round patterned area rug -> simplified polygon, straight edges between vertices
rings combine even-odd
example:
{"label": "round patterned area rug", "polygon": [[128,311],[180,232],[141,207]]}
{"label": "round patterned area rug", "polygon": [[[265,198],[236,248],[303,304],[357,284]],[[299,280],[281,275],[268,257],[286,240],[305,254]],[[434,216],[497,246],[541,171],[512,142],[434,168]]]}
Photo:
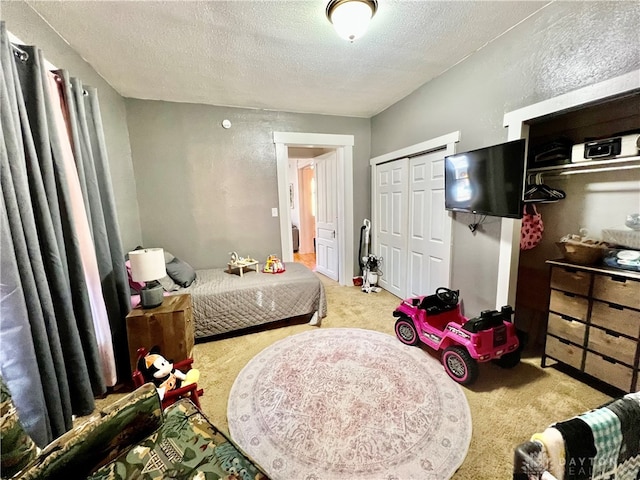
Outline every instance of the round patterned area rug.
{"label": "round patterned area rug", "polygon": [[419,348],[406,346],[390,335],[362,329],[330,328],[309,331],[285,338],[262,351],[245,366],[232,386],[228,406],[228,419],[231,436],[245,452],[261,465],[273,480],[315,480],[334,479],[367,480],[448,479],[462,463],[468,450],[471,436],[471,418],[468,403],[460,386],[448,377],[437,360]]}

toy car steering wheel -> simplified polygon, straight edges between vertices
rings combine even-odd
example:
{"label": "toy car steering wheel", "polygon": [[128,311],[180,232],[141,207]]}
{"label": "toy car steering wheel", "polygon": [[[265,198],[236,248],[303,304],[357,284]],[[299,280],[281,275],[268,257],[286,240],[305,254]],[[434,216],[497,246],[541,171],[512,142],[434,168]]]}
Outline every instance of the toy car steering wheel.
{"label": "toy car steering wheel", "polygon": [[444,287],[440,287],[436,290],[435,294],[438,299],[445,304],[451,306],[455,306],[458,302],[459,296],[458,292]]}

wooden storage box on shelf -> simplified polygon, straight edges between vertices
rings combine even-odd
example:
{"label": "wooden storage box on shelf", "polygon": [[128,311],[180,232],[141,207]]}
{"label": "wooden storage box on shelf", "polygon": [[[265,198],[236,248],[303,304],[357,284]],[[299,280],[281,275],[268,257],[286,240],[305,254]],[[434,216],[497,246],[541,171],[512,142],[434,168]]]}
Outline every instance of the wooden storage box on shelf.
{"label": "wooden storage box on shelf", "polygon": [[593,352],[587,352],[585,364],[584,372],[607,383],[627,392],[631,391],[632,387],[633,373],[632,369],[610,358],[606,358]]}
{"label": "wooden storage box on shelf", "polygon": [[143,347],[149,349],[156,345],[160,347],[161,354],[166,358],[175,362],[193,357],[194,341],[194,329],[192,311],[191,298],[189,294],[165,296],[163,302],[158,308],[144,309],[139,306],[133,309],[127,316],[126,322],[130,360],[132,371],[136,369],[137,349]]}
{"label": "wooden storage box on shelf", "polygon": [[612,358],[628,365],[634,365],[636,352],[637,342],[629,339],[611,330],[606,330],[592,326],[589,330],[588,344],[587,348],[596,352]]}
{"label": "wooden storage box on shelf", "polygon": [[568,268],[553,268],[551,274],[551,288],[588,297],[592,275],[590,272],[580,271]]}
{"label": "wooden storage box on shelf", "polygon": [[593,296],[594,298],[606,301],[620,305],[638,308],[640,300],[640,282],[629,279],[622,276],[602,275],[597,275],[594,281]]}
{"label": "wooden storage box on shelf", "polygon": [[572,293],[568,293],[552,290],[550,297],[550,303],[549,310],[563,315],[566,315],[575,319],[586,321],[588,312],[588,306],[589,302],[587,298],[577,296]]}
{"label": "wooden storage box on shelf", "polygon": [[595,300],[593,302],[591,316],[591,324],[616,331],[637,339],[640,335],[640,311],[632,310],[628,308]]}
{"label": "wooden storage box on shelf", "polygon": [[568,340],[583,347],[586,333],[586,324],[570,319],[572,318],[564,317],[553,313],[549,313],[547,332],[561,338]]}
{"label": "wooden storage box on shelf", "polygon": [[567,341],[563,341],[549,334],[546,339],[545,348],[545,354],[554,359],[578,369],[582,369],[582,362],[584,351],[584,349],[575,345],[571,344]]}

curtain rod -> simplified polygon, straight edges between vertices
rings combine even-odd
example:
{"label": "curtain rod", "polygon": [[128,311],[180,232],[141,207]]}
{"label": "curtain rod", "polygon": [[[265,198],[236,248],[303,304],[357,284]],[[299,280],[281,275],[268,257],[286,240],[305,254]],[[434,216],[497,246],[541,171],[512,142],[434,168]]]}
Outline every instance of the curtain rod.
{"label": "curtain rod", "polygon": [[10,43],[11,46],[14,51],[14,54],[20,61],[25,62],[29,59],[29,55],[28,53],[12,43]]}
{"label": "curtain rod", "polygon": [[[26,57],[21,55],[20,59],[25,62],[29,57],[28,53],[23,51],[20,47],[26,45],[26,43],[13,34],[8,29],[7,32],[11,46],[15,49],[18,50],[26,55]],[[44,60],[46,68],[50,70],[57,70],[59,69],[45,58]]]}
{"label": "curtain rod", "polygon": [[[25,62],[29,59],[29,53],[21,49],[18,45],[25,45],[25,43],[9,31],[7,31],[9,38],[11,47],[14,49],[14,53],[20,61]],[[60,70],[55,66],[48,61],[49,60],[44,59],[46,68],[49,70]],[[83,89],[83,96],[88,96],[88,93],[86,89]]]}

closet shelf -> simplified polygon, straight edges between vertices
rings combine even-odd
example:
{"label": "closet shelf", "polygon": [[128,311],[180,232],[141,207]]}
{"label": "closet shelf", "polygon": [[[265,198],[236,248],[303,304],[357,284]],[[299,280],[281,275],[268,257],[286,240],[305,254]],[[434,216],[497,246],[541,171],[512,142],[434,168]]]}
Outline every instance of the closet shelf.
{"label": "closet shelf", "polygon": [[584,173],[588,173],[592,171],[606,171],[623,170],[631,168],[640,168],[640,156],[634,156],[604,160],[597,160],[553,166],[533,168],[527,170],[527,174],[543,173],[544,174],[564,175]]}

